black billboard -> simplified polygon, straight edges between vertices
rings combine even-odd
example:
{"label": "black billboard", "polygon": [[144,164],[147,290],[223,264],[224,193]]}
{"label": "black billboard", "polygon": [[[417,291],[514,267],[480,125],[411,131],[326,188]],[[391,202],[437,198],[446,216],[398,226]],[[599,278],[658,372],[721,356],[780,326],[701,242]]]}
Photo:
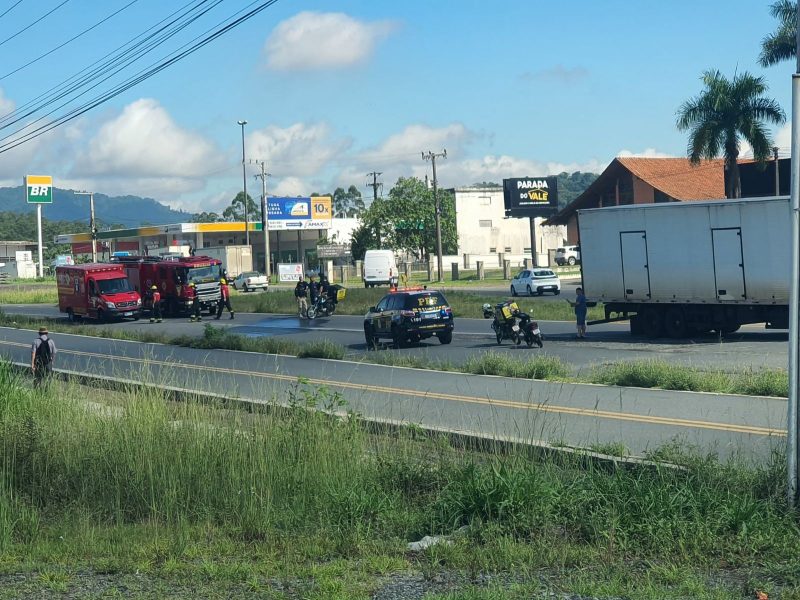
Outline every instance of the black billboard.
{"label": "black billboard", "polygon": [[509,217],[542,217],[551,216],[558,211],[558,200],[557,177],[534,177],[503,179],[505,214]]}

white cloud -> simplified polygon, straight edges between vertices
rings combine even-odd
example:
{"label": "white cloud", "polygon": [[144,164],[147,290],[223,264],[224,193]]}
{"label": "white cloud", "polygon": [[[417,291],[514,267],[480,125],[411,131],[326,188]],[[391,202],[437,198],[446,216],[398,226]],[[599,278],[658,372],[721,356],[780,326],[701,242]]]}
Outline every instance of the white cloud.
{"label": "white cloud", "polygon": [[270,173],[277,177],[287,176],[302,177],[317,174],[332,161],[347,151],[352,142],[349,138],[333,139],[331,128],[325,123],[312,124],[297,123],[285,128],[269,126],[251,133],[246,137],[247,155],[265,160]]}
{"label": "white cloud", "polygon": [[274,181],[270,190],[270,195],[291,197],[300,195],[305,196],[309,195],[314,190],[310,190],[307,183],[303,179],[296,177],[287,177]]}
{"label": "white cloud", "polygon": [[140,99],[126,106],[118,117],[106,122],[89,142],[86,149],[78,155],[73,171],[77,177],[104,176],[128,178],[161,179],[165,181],[198,178],[224,165],[220,155],[213,145],[199,134],[183,129],[176,124],[167,112],[157,101],[150,99]]}
{"label": "white cloud", "polygon": [[673,158],[676,156],[668,153],[661,152],[653,148],[647,148],[642,152],[634,152],[624,149],[618,152],[617,157],[631,157],[654,158]]}
{"label": "white cloud", "polygon": [[278,24],[267,39],[265,46],[268,67],[275,70],[294,71],[341,68],[356,65],[364,62],[371,56],[378,41],[391,33],[397,27],[394,23],[386,21],[368,22],[359,21],[343,13],[327,13],[304,11]]}

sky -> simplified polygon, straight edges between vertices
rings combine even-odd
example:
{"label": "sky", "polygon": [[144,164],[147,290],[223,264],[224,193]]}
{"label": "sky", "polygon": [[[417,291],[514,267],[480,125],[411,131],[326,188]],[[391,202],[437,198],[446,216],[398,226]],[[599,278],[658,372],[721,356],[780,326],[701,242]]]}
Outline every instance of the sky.
{"label": "sky", "polygon": [[[56,187],[147,197],[190,212],[221,211],[243,187],[241,121],[245,119],[245,153],[248,160],[265,160],[269,195],[309,195],[355,184],[367,197],[367,172],[378,171],[386,193],[398,177],[430,175],[431,164],[422,160],[422,151],[448,152],[437,164],[438,182],[445,187],[578,170],[600,172],[616,155],[685,156],[686,136],[675,128],[676,109],[703,89],[700,78],[704,70],[717,69],[729,77],[744,71],[766,78],[769,92],[789,114],[792,62],[762,69],[757,62],[761,39],[776,27],[767,1],[737,0],[618,1],[460,0],[381,2],[373,0],[278,0],[253,18],[152,77],[44,135],[0,154],[0,185],[20,185],[24,174],[53,175]],[[0,146],[101,94],[246,8],[259,6],[264,0],[0,0]],[[69,96],[29,116],[15,111],[113,52],[184,6],[208,8],[204,15],[156,49],[76,98]],[[261,191],[257,164],[246,164],[248,192],[256,199]],[[782,155],[789,155],[789,125],[772,129]],[[24,67],[80,33],[79,38]]]}

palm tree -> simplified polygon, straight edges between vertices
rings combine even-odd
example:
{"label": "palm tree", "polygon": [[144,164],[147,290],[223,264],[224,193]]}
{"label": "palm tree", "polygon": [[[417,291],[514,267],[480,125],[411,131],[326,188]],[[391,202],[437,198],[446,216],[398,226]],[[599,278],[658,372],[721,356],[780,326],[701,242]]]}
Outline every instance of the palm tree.
{"label": "palm tree", "polygon": [[796,3],[791,0],[778,0],[770,6],[770,11],[773,17],[777,18],[780,22],[776,31],[766,36],[762,41],[762,49],[758,60],[764,68],[782,61],[795,59],[796,53],[797,10]]}
{"label": "palm tree", "polygon": [[725,168],[729,175],[726,184],[726,196],[731,199],[740,197],[740,181],[738,161],[741,141],[745,141],[751,145],[756,160],[763,163],[769,155],[772,141],[764,122],[780,125],[786,118],[781,106],[773,99],[762,96],[768,89],[763,77],[756,77],[745,72],[729,80],[715,69],[704,72],[702,80],[707,88],[697,96],[683,103],[678,111],[677,128],[682,131],[690,130],[687,153],[691,162],[698,165],[702,159],[713,159],[722,154],[725,160]]}

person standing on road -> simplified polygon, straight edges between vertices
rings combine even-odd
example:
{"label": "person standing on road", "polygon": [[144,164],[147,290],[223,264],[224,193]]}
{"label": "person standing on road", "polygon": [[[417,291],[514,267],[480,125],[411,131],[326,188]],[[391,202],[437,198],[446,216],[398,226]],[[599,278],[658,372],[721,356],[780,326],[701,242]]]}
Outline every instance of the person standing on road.
{"label": "person standing on road", "polygon": [[162,323],[161,300],[161,295],[156,285],[152,285],[149,292],[149,300],[151,308],[150,319],[150,324],[155,322]]}
{"label": "person standing on road", "polygon": [[298,306],[298,311],[300,318],[307,318],[308,304],[307,298],[309,285],[304,278],[299,280],[295,288],[294,293]]}
{"label": "person standing on road", "polygon": [[190,282],[189,286],[193,294],[193,298],[191,310],[191,314],[190,321],[194,322],[197,321],[202,321],[202,318],[200,308],[199,296],[194,282]]}
{"label": "person standing on road", "polygon": [[53,365],[55,357],[57,351],[54,342],[49,337],[47,327],[39,328],[38,336],[34,341],[32,345],[31,364],[31,370],[34,376],[34,387],[38,388],[47,381],[52,374]]}
{"label": "person standing on road", "polygon": [[586,321],[587,309],[586,298],[581,287],[576,288],[576,298],[575,303],[567,300],[574,309],[576,317],[577,337],[582,339],[586,337]]}
{"label": "person standing on road", "polygon": [[227,307],[230,314],[230,319],[234,319],[234,312],[231,306],[229,288],[225,278],[220,278],[220,299],[218,303],[217,311],[215,319],[219,320],[223,311],[223,307]]}
{"label": "person standing on road", "polygon": [[308,287],[311,305],[315,304],[320,291],[319,283],[314,279],[313,273],[310,277],[310,282]]}

